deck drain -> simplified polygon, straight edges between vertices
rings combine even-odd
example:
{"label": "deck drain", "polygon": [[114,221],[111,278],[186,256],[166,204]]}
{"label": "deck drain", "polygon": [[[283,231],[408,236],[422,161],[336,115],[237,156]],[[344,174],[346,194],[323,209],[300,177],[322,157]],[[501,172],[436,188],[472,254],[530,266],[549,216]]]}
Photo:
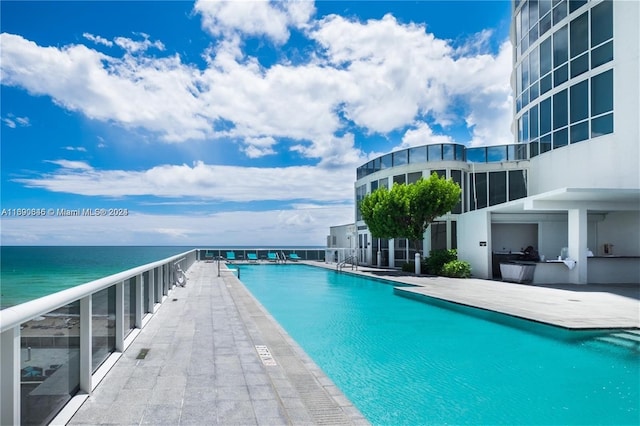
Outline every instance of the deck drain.
{"label": "deck drain", "polygon": [[142,348],[136,358],[137,359],[145,359],[147,355],[150,350],[149,348]]}
{"label": "deck drain", "polygon": [[277,365],[267,346],[265,345],[255,345],[256,350],[264,366],[275,366]]}

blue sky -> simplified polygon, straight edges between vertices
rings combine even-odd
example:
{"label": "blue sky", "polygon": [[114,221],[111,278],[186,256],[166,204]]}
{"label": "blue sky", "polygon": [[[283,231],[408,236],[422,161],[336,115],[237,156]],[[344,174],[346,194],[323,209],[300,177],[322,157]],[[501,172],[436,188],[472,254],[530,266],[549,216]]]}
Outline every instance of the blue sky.
{"label": "blue sky", "polygon": [[[241,1],[43,2],[2,0],[1,7],[1,221],[2,245],[325,245],[329,227],[354,221],[353,186],[356,168],[375,156],[403,147],[452,141],[473,146],[511,143],[511,45],[508,40],[510,5],[509,1]],[[126,209],[126,216],[64,217],[55,213],[60,209]],[[47,209],[44,217],[16,217],[16,209]]]}

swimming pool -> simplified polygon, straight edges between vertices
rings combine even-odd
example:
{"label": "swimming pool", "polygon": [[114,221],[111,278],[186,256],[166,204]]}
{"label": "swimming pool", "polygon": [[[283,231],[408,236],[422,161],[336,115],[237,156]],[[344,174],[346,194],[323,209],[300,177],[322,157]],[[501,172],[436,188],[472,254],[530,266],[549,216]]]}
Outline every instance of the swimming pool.
{"label": "swimming pool", "polygon": [[387,425],[448,424],[639,424],[640,358],[637,351],[601,342],[593,332],[555,332],[554,328],[534,324],[535,334],[500,322],[479,319],[475,316],[393,295],[393,286],[361,277],[303,265],[241,265],[241,280],[251,292],[373,424]]}

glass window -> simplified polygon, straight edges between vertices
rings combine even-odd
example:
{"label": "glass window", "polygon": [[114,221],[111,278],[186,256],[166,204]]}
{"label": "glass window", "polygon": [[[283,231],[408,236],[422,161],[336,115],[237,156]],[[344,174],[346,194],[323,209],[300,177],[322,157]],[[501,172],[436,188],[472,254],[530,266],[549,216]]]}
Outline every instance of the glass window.
{"label": "glass window", "polygon": [[551,0],[539,0],[539,16],[543,17],[544,16],[551,10],[552,2]]}
{"label": "glass window", "polygon": [[502,171],[498,172],[489,172],[489,205],[491,206],[502,203],[507,202],[506,173],[507,172]]}
{"label": "glass window", "polygon": [[534,82],[530,88],[529,92],[530,98],[530,102],[533,102],[539,95],[539,86],[537,81],[535,82]]}
{"label": "glass window", "polygon": [[[525,112],[522,117],[523,121],[522,120],[523,130],[523,141],[528,141],[529,139],[529,121],[528,112]],[[489,161],[493,161],[491,155],[491,150],[490,148],[488,153],[489,157]]]}
{"label": "glass window", "polygon": [[539,90],[541,95],[551,90],[552,86],[552,75],[548,74],[540,80],[540,86]]}
{"label": "glass window", "polygon": [[539,30],[540,36],[544,35],[545,33],[551,29],[552,23],[552,16],[550,13],[541,18],[539,25]]}
{"label": "glass window", "polygon": [[554,69],[561,65],[565,63],[568,59],[568,27],[565,25],[553,34],[553,63]]}
{"label": "glass window", "polygon": [[531,26],[538,21],[538,0],[529,0],[529,21]]}
{"label": "glass window", "polygon": [[520,14],[521,16],[521,11],[517,11],[519,12],[516,14],[515,22],[516,38],[516,44],[520,44],[519,43],[521,36],[521,19]]}
{"label": "glass window", "polygon": [[575,77],[589,70],[589,55],[590,54],[586,53],[582,55],[571,61],[571,78]]}
{"label": "glass window", "polygon": [[573,58],[588,50],[589,45],[588,22],[588,12],[585,12],[577,18],[572,20],[570,24],[570,50],[571,58]]}
{"label": "glass window", "polygon": [[592,69],[613,60],[613,41],[610,41],[591,51],[591,67]]}
{"label": "glass window", "polygon": [[529,56],[529,60],[530,78],[531,82],[536,82],[539,78],[539,69],[540,65],[539,60],[539,52],[537,48],[532,50]]}
{"label": "glass window", "polygon": [[408,150],[401,150],[403,151],[394,152],[393,155],[393,167],[397,166],[404,165],[408,163]]}
{"label": "glass window", "polygon": [[533,25],[529,33],[529,45],[533,45],[538,38],[538,25],[536,24],[534,25]]}
{"label": "glass window", "polygon": [[405,184],[406,182],[406,175],[404,174],[400,174],[402,175],[395,175],[393,178],[393,183],[396,184],[396,183],[401,184]]}
{"label": "glass window", "polygon": [[541,155],[543,153],[551,150],[551,134],[546,134],[540,138],[540,146],[539,146]]}
{"label": "glass window", "polygon": [[408,176],[407,183],[411,184],[416,182],[422,178],[422,172],[412,172],[414,173],[409,173]]}
{"label": "glass window", "polygon": [[584,122],[571,126],[570,131],[570,143],[574,143],[582,141],[588,139],[589,135],[589,121],[584,121]]}
{"label": "glass window", "polygon": [[[460,170],[451,170],[451,179],[462,188],[462,171]],[[451,211],[451,212],[455,214],[458,214],[462,213],[462,193],[459,202],[455,205]]]}
{"label": "glass window", "polygon": [[378,182],[377,180],[370,182],[370,188],[371,192],[373,192],[378,189]]}
{"label": "glass window", "polygon": [[591,136],[592,138],[600,136],[607,134],[613,133],[613,114],[608,114],[591,120]]}
{"label": "glass window", "polygon": [[431,231],[431,250],[443,250],[447,249],[447,245],[446,222],[435,222],[430,225]]}
{"label": "glass window", "polygon": [[557,24],[564,19],[567,15],[567,5],[566,0],[562,0],[564,1],[561,1],[554,7],[553,12],[553,24],[555,25]]}
{"label": "glass window", "polygon": [[443,152],[443,160],[448,161],[453,161],[454,159],[454,146],[450,144],[445,144],[442,146]]}
{"label": "glass window", "polygon": [[591,78],[591,115],[594,116],[613,110],[613,70],[609,70]]}
{"label": "glass window", "polygon": [[567,125],[568,114],[567,107],[567,90],[565,89],[553,95],[553,129],[555,130]]}
{"label": "glass window", "polygon": [[446,180],[447,175],[446,170],[442,169],[437,169],[439,170],[434,170],[433,169],[432,174],[435,173],[441,178],[445,178]]}
{"label": "glass window", "polygon": [[426,146],[419,146],[421,147],[417,147],[411,148],[409,150],[409,162],[412,164],[421,163],[425,163],[427,160],[427,153]]}
{"label": "glass window", "polygon": [[522,64],[518,64],[517,66],[516,73],[516,91],[517,95],[520,95],[522,91],[523,87],[522,86]]}
{"label": "glass window", "polygon": [[559,68],[554,71],[554,86],[557,87],[564,83],[568,80],[568,65],[566,64]]}
{"label": "glass window", "polygon": [[378,181],[378,187],[381,188],[387,188],[387,190],[389,186],[388,182],[388,178],[383,178]]}
{"label": "glass window", "polygon": [[[529,3],[525,2],[522,7],[520,16],[521,18],[521,25],[522,35],[525,36],[528,34],[529,30],[529,17],[528,4]],[[523,47],[523,51],[525,50]]]}
{"label": "glass window", "polygon": [[487,174],[483,172],[484,173],[471,173],[471,198],[470,202],[473,210],[487,207]]}
{"label": "glass window", "polygon": [[464,146],[460,145],[455,145],[455,159],[459,161],[464,161],[465,159],[465,151]]}
{"label": "glass window", "polygon": [[613,12],[612,7],[613,1],[606,0],[591,9],[591,46],[594,47],[613,37]]}
{"label": "glass window", "polygon": [[522,64],[522,85],[523,89],[526,89],[529,85],[529,55],[528,55],[523,59]]}
{"label": "glass window", "polygon": [[542,135],[551,132],[551,122],[552,124],[551,115],[551,99],[550,97],[539,103],[540,109],[540,134]]}
{"label": "glass window", "polygon": [[529,156],[532,158],[538,155],[539,153],[539,144],[537,140],[529,143]]}
{"label": "glass window", "polygon": [[526,173],[526,170],[512,170],[508,172],[509,182],[509,201],[523,198],[527,197]]}
{"label": "glass window", "polygon": [[381,170],[381,160],[379,156],[378,158],[374,159],[374,171],[376,172],[380,170]]}
{"label": "glass window", "polygon": [[539,136],[538,127],[538,105],[535,105],[530,109],[529,114],[529,124],[530,128],[529,130],[530,138],[533,139],[537,138]]}
{"label": "glass window", "polygon": [[539,50],[540,75],[544,76],[551,71],[552,67],[552,43],[551,45],[552,37],[548,37],[539,45]]}
{"label": "glass window", "polygon": [[588,0],[570,0],[569,3],[569,13],[571,13],[575,11],[588,2],[586,1]]}
{"label": "glass window", "polygon": [[588,79],[570,87],[570,122],[575,123],[588,118],[589,114],[588,108],[589,104],[588,99]]}
{"label": "glass window", "polygon": [[388,155],[384,155],[381,159],[381,169],[391,168],[392,166],[392,154],[386,154]]}
{"label": "glass window", "polygon": [[436,144],[432,145],[428,145],[428,160],[431,161],[441,161],[442,159],[442,145],[440,144]]}
{"label": "glass window", "polygon": [[567,127],[562,129],[554,132],[553,135],[553,147],[554,149],[565,146],[568,144],[568,131]]}

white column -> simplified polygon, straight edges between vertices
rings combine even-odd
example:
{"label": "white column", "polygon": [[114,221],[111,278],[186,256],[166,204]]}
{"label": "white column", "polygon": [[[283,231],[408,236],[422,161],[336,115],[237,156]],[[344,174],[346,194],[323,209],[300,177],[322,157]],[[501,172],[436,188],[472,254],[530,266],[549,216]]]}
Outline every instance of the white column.
{"label": "white column", "polygon": [[389,240],[388,241],[388,248],[389,246],[388,253],[388,267],[393,268],[395,265],[395,239],[391,239]]}
{"label": "white column", "polygon": [[115,348],[117,352],[123,352],[124,350],[125,321],[124,308],[125,299],[124,298],[124,282],[120,282],[115,285],[116,291],[115,300],[116,307],[115,318]]}
{"label": "white column", "polygon": [[21,393],[20,384],[20,372],[21,368],[20,347],[20,326],[16,326],[1,333],[0,338],[0,358],[2,361],[0,364],[0,392],[1,396],[0,411],[0,424],[5,425],[15,425],[20,424],[20,397]]}
{"label": "white column", "polygon": [[587,274],[587,210],[583,208],[578,209],[570,209],[568,212],[568,256],[577,262],[575,268],[571,271],[570,276],[571,283],[576,284],[587,284],[588,279]]}
{"label": "white column", "polygon": [[147,284],[149,288],[149,296],[147,301],[148,311],[152,313],[154,312],[155,296],[155,288],[154,273],[154,269],[150,269],[148,272],[148,282]]}
{"label": "white column", "polygon": [[90,295],[80,299],[80,389],[86,393],[90,394],[92,390],[92,384],[91,380],[92,372],[92,296]]}

